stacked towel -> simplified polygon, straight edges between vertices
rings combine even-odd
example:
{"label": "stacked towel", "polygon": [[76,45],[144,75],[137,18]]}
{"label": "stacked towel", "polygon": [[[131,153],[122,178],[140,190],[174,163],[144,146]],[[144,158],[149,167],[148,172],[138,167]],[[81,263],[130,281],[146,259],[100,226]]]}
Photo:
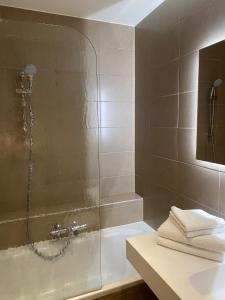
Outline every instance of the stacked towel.
{"label": "stacked towel", "polygon": [[221,262],[224,258],[225,246],[225,221],[221,218],[216,217],[207,213],[200,209],[190,210],[182,210],[176,207],[172,207],[170,213],[169,218],[158,228],[158,244],[163,246],[183,252]]}
{"label": "stacked towel", "polygon": [[200,209],[187,210],[183,210],[174,206],[172,207],[171,208],[170,215],[181,229],[185,235],[185,236],[190,237],[194,237],[196,236],[212,234],[224,231],[225,226],[225,222],[224,219],[214,216]]}

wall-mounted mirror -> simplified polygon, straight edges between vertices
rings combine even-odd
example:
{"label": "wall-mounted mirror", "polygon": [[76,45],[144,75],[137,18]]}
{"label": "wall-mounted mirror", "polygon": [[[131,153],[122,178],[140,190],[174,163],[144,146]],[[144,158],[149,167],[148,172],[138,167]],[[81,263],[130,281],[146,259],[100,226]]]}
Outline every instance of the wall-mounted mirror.
{"label": "wall-mounted mirror", "polygon": [[198,113],[197,136],[197,159],[221,164],[225,164],[225,41],[223,41],[205,48],[201,49],[199,53],[199,72],[198,95]]}

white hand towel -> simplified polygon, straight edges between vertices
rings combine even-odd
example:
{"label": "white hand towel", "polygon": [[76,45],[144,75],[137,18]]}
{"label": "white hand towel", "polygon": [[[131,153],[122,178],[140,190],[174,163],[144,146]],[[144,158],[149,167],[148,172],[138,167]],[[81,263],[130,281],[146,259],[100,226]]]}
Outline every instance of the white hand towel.
{"label": "white hand towel", "polygon": [[221,252],[221,254],[216,252],[209,251],[198,248],[183,244],[167,239],[159,237],[157,239],[157,244],[174,250],[185,253],[200,257],[206,258],[212,260],[220,262],[223,262],[224,256]]}
{"label": "white hand towel", "polygon": [[214,251],[215,252],[225,252],[225,232],[211,235],[206,235],[189,238],[185,237],[185,236],[174,221],[174,220],[171,216],[158,228],[158,232],[159,236],[168,239],[185,244],[189,245],[206,250]]}
{"label": "white hand towel", "polygon": [[[188,232],[186,232],[182,231],[182,232],[186,237],[191,238],[204,235],[208,235],[220,233],[225,232],[225,227],[217,227],[219,228],[211,229],[203,230],[199,230]],[[180,227],[178,223],[177,222],[177,226],[179,226]]]}
{"label": "white hand towel", "polygon": [[214,216],[200,209],[187,210],[183,210],[174,206],[171,208],[170,215],[179,225],[187,237],[188,236],[193,236],[203,234],[209,234],[209,230],[213,230],[217,229],[221,230],[225,229],[225,223],[224,219]]}

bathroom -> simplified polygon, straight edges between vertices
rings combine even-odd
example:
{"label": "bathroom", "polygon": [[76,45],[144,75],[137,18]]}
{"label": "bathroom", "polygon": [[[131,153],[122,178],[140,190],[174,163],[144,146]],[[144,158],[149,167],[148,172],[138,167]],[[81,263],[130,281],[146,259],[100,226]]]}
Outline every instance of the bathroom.
{"label": "bathroom", "polygon": [[[182,266],[179,260],[185,257],[185,261],[195,268],[195,274],[190,273],[185,286],[185,298],[177,290],[177,297],[166,288],[171,285],[173,292],[178,287],[166,280],[161,283],[157,276],[164,278],[161,273],[149,275],[145,264],[148,259],[139,250],[139,239],[151,236],[168,217],[171,207],[177,207],[183,210],[201,209],[221,219],[225,219],[225,158],[215,149],[213,134],[207,149],[204,143],[201,122],[210,123],[212,133],[218,117],[218,107],[210,106],[210,122],[203,101],[208,98],[209,88],[216,100],[223,98],[225,77],[221,70],[225,70],[224,60],[216,64],[208,63],[214,75],[207,74],[205,52],[225,39],[225,0],[69,0],[65,1],[9,0],[0,0],[0,94],[0,191],[0,293],[3,300],[22,300],[103,299],[107,300],[134,299],[225,299],[225,291],[216,276],[224,275],[221,263],[182,253],[156,245],[159,249],[155,255],[168,255],[167,263],[163,264],[165,270],[169,260]],[[206,277],[200,274],[216,267],[222,268]],[[196,286],[201,281],[212,289],[204,290],[200,283]],[[222,120],[225,105],[219,104]],[[211,85],[202,87],[207,80]],[[201,98],[200,90],[206,93]],[[204,77],[202,84],[200,76]]]}

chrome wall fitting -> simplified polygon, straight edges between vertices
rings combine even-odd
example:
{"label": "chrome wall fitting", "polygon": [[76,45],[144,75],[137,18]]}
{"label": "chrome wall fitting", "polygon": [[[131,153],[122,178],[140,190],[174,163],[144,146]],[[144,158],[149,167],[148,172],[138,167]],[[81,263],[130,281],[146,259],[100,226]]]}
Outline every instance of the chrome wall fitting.
{"label": "chrome wall fitting", "polygon": [[53,230],[48,234],[54,238],[61,238],[66,236],[70,236],[72,234],[78,234],[79,232],[84,230],[87,229],[87,224],[79,225],[74,221],[72,224],[66,227],[63,227],[63,226],[59,224],[55,224],[53,227]]}

